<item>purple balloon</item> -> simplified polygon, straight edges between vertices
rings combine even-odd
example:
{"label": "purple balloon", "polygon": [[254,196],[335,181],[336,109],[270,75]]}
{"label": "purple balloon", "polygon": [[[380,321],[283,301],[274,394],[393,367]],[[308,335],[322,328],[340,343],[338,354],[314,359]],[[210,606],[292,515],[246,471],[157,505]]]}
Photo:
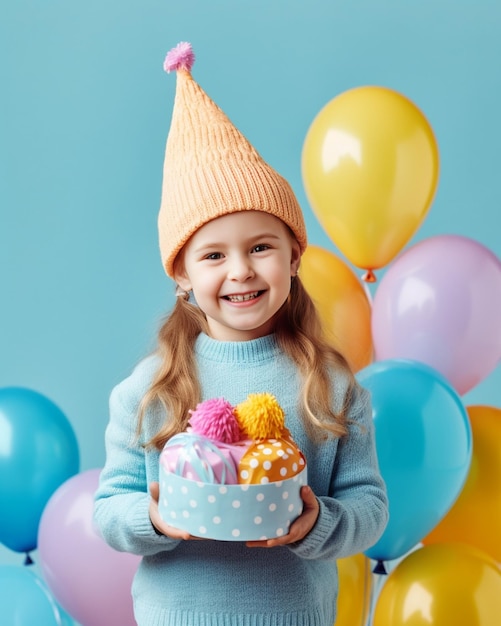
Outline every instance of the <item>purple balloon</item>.
{"label": "purple balloon", "polygon": [[498,364],[501,358],[501,262],[491,251],[478,242],[463,236],[453,235],[441,235],[424,240],[410,248],[395,260],[381,280],[374,296],[372,318],[372,330],[376,361],[399,358],[415,360],[429,365],[446,377],[460,395],[465,394],[485,378]]}
{"label": "purple balloon", "polygon": [[108,626],[112,623],[124,626],[135,626],[131,593],[132,580],[141,557],[116,551],[106,544],[93,525],[94,494],[97,488],[100,470],[95,469],[83,472],[71,478],[57,489],[45,507],[39,526],[38,545],[41,569],[47,586],[62,607],[83,626]]}

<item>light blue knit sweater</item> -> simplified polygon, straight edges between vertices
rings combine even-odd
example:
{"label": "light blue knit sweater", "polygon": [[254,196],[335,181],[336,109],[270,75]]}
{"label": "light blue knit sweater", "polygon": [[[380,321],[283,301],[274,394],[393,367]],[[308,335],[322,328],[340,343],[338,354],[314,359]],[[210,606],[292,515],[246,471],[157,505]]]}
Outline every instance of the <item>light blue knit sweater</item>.
{"label": "light blue knit sweater", "polygon": [[[223,397],[233,404],[241,402],[249,393],[268,392],[276,396],[286,415],[286,424],[307,460],[309,483],[320,502],[320,513],[316,525],[302,541],[288,546],[269,549],[247,548],[243,542],[180,541],[157,535],[151,525],[148,513],[148,483],[158,480],[159,452],[145,450],[134,442],[138,405],[158,364],[157,357],[149,357],[139,364],[132,374],[112,391],[110,401],[110,421],[106,431],[106,460],[96,495],[95,520],[106,541],[114,548],[143,556],[132,587],[136,621],[141,626],[333,626],[336,614],[337,576],[336,559],[364,551],[378,540],[387,522],[387,498],[376,458],[370,401],[366,390],[359,390],[350,411],[350,419],[355,422],[346,438],[319,444],[308,439],[298,414],[299,377],[295,367],[278,348],[273,335],[242,343],[221,342],[200,334],[195,346],[203,398]],[[158,409],[148,412],[144,435],[147,441],[165,418]],[[332,377],[337,402],[342,402],[346,387],[345,379]]]}

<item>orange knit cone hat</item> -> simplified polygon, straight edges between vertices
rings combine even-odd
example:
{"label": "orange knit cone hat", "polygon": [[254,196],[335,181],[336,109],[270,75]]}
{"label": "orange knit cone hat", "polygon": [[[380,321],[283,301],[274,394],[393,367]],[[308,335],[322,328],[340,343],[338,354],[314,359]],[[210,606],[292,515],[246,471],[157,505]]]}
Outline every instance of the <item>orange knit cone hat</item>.
{"label": "orange knit cone hat", "polygon": [[301,252],[306,249],[307,237],[302,211],[288,182],[269,166],[223,112],[207,95],[191,76],[194,55],[190,43],[182,42],[167,54],[164,64],[165,71],[177,71],[176,94],[165,155],[161,204],[158,220],[160,251],[165,272],[172,277],[175,258],[189,238],[203,225],[213,219],[231,213],[248,210],[263,211],[279,218],[289,226],[300,244]]}

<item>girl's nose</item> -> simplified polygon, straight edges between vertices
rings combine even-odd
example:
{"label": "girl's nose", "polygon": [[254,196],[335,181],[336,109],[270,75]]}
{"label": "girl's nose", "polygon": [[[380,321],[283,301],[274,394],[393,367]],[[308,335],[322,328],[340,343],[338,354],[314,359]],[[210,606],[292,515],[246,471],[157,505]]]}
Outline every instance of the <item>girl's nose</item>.
{"label": "girl's nose", "polygon": [[228,279],[242,282],[254,276],[254,272],[251,264],[247,257],[239,256],[231,259],[230,266],[228,272]]}

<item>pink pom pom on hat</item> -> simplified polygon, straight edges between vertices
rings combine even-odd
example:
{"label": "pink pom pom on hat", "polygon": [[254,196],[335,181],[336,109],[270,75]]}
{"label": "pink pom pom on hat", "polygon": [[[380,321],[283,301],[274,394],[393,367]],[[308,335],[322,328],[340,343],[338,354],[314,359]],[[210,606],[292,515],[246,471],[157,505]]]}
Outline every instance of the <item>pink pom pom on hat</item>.
{"label": "pink pom pom on hat", "polygon": [[169,51],[166,56],[164,63],[164,69],[168,74],[172,71],[184,70],[190,72],[195,60],[195,56],[190,43],[186,42],[180,42],[177,46]]}
{"label": "pink pom pom on hat", "polygon": [[184,245],[195,232],[207,222],[227,214],[247,210],[263,211],[279,218],[293,231],[303,253],[308,243],[303,214],[292,189],[287,181],[262,159],[257,151],[191,76],[195,56],[190,43],[182,42],[166,54],[164,65],[165,72],[176,71],[176,93],[165,153],[161,204],[158,219],[159,240],[162,263],[167,274],[173,278],[175,260]]}

